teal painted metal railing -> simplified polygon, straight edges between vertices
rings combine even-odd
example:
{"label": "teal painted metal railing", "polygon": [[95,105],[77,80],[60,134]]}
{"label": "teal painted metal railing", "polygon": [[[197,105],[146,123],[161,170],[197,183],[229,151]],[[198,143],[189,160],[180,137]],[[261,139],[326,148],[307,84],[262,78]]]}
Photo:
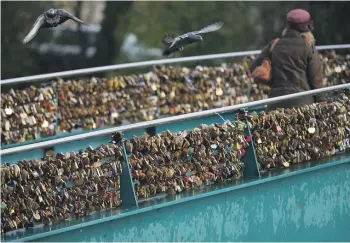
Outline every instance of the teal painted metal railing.
{"label": "teal painted metal railing", "polygon": [[[299,222],[301,216],[291,214],[300,211],[296,197],[300,197],[301,204],[307,204],[308,209],[304,213],[303,227],[312,227],[314,220],[318,221],[318,226],[308,233],[319,239],[323,235],[322,224],[337,225],[337,230],[331,228],[332,236],[341,241],[349,240],[349,236],[336,234],[342,230],[346,230],[346,218],[350,219],[350,205],[344,204],[350,200],[350,153],[346,153],[332,157],[327,160],[322,160],[295,165],[288,169],[265,172],[259,171],[258,163],[255,154],[254,144],[249,141],[249,146],[243,160],[245,164],[244,177],[240,180],[203,188],[199,190],[188,191],[179,195],[161,195],[154,198],[143,200],[137,200],[130,172],[128,158],[124,147],[123,173],[121,179],[121,197],[123,204],[121,208],[98,213],[81,219],[73,219],[63,223],[26,230],[22,230],[3,236],[2,241],[132,241],[197,241],[201,240],[214,241],[220,240],[225,241],[239,241],[243,240],[256,241],[262,240],[269,241],[281,241],[285,235],[290,235],[289,240],[303,240],[312,239],[303,228],[303,235],[293,235],[289,232],[282,232],[288,227],[300,228]],[[308,200],[317,200],[308,197],[300,188],[306,188],[313,193],[317,193],[316,186],[305,186],[305,181],[311,184],[323,184],[309,178],[316,174],[306,174],[317,171],[321,176],[326,174],[330,178],[335,178],[337,172],[340,176],[336,179],[327,179],[327,185],[321,187],[327,194],[333,195],[332,199],[324,199],[332,208],[328,210],[328,219],[323,219],[322,210],[317,210],[317,214]],[[223,119],[235,121],[235,111],[221,116],[217,115],[185,121],[170,125],[161,125],[154,128],[153,133],[159,133],[168,129],[173,132],[181,130],[189,130],[201,124],[223,123]],[[107,143],[110,137],[106,136],[97,140],[96,138],[55,146],[56,151],[67,152],[76,151],[89,145],[96,147],[102,143]],[[36,149],[28,158],[41,157],[42,150]],[[273,227],[264,226],[264,218],[268,218]],[[337,222],[331,224],[332,214],[337,214]],[[3,161],[19,155],[13,154],[3,157]],[[251,135],[249,125],[245,130],[245,135]],[[254,228],[261,238],[251,232],[250,227]],[[288,212],[289,220],[283,218],[283,214]],[[298,194],[286,192],[290,190],[297,190]],[[336,191],[332,194],[332,180]],[[269,204],[273,205],[273,211],[269,210]],[[269,231],[270,236],[266,235],[263,230]],[[258,226],[263,228],[259,233]]]}
{"label": "teal painted metal railing", "polygon": [[[217,54],[197,56],[188,57],[180,58],[175,58],[163,60],[157,60],[133,63],[120,64],[108,66],[90,68],[45,74],[2,80],[0,82],[1,85],[10,85],[20,83],[38,82],[42,82],[46,80],[53,79],[59,77],[66,77],[96,73],[111,70],[118,70],[128,68],[147,66],[161,64],[167,64],[194,61],[223,58],[238,57],[260,54],[260,50],[254,50],[252,51],[248,51],[228,53]],[[76,131],[71,133],[63,133],[58,135],[25,141],[26,142],[6,145],[1,145],[1,149],[5,149],[31,144],[50,140],[87,133],[91,131]],[[350,49],[350,44],[343,44],[341,45],[333,45],[317,46],[316,48],[319,50]],[[264,110],[264,106],[259,106],[259,107],[247,109],[252,111],[254,110],[258,112]],[[95,129],[95,131],[108,128],[110,126],[105,126],[99,129]],[[251,101],[248,91],[248,100]],[[56,101],[58,103],[58,97]]]}
{"label": "teal painted metal railing", "polygon": [[77,241],[81,242],[142,241],[150,242],[159,241],[283,241],[337,241],[348,242],[350,238],[348,226],[349,219],[350,171],[349,154],[347,157],[338,155],[331,161],[324,161],[310,162],[296,168],[290,168],[286,172],[276,171],[273,176],[264,174],[261,178],[244,179],[181,194],[155,198],[141,202],[136,206],[122,207],[118,209],[93,214],[83,219],[72,220],[49,226],[13,233],[10,237],[6,237],[4,241],[21,241],[52,242]]}
{"label": "teal painted metal railing", "polygon": [[[250,142],[244,161],[244,179],[202,188],[201,190],[191,190],[179,195],[162,195],[146,200],[136,200],[126,153],[124,150],[123,172],[121,180],[121,196],[124,203],[119,209],[96,213],[87,217],[71,220],[58,224],[13,232],[1,236],[3,241],[131,241],[257,241],[299,241],[318,240],[349,241],[350,197],[350,151],[322,160],[297,164],[287,169],[268,172],[259,171],[255,153],[254,144]],[[125,136],[129,138],[135,134],[141,135],[147,128],[152,134],[161,132],[167,129],[171,131],[190,130],[202,123],[206,124],[221,123],[226,119],[235,120],[235,113],[237,109],[275,101],[327,90],[332,90],[350,86],[348,84],[295,94],[224,108],[181,116],[130,126],[138,129],[125,129]],[[76,136],[72,139],[65,139],[65,144],[53,139],[52,144],[55,151],[66,152],[77,151],[90,145],[94,147],[109,141],[109,134],[114,128],[97,135]],[[50,142],[44,144],[0,153],[2,162],[14,163],[22,159],[41,158],[44,154],[44,150]],[[251,135],[248,125],[245,134]],[[168,120],[177,121],[170,126]],[[216,112],[225,112],[219,116]]]}

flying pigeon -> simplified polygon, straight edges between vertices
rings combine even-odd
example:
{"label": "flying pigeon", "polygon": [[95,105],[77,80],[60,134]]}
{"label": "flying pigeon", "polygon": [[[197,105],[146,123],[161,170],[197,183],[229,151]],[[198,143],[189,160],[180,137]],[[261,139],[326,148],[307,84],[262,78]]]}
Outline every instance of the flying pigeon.
{"label": "flying pigeon", "polygon": [[200,34],[217,31],[218,30],[223,26],[223,22],[218,22],[213,24],[212,24],[198,31],[195,31],[184,34],[180,36],[176,37],[169,35],[165,35],[162,40],[162,43],[168,47],[163,52],[163,56],[167,56],[175,52],[182,51],[184,50],[184,46],[200,41],[204,41],[201,35]]}
{"label": "flying pigeon", "polygon": [[23,40],[23,44],[25,44],[32,40],[37,34],[40,28],[51,28],[56,27],[70,19],[73,20],[78,23],[82,24],[87,25],[87,24],[73,15],[71,14],[67,11],[63,9],[49,9],[49,10],[40,15],[36,20],[31,30],[28,34]]}

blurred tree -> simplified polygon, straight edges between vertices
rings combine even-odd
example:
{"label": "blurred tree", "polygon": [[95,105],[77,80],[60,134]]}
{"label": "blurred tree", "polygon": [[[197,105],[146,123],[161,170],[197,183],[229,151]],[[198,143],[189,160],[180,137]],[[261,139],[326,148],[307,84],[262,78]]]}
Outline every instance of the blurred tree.
{"label": "blurred tree", "polygon": [[187,55],[185,56],[224,52],[229,50],[233,51],[237,50],[248,49],[254,47],[254,40],[253,31],[249,31],[253,26],[252,19],[246,18],[250,10],[247,6],[248,2],[222,2],[216,1],[194,2],[185,2],[165,1],[163,2],[136,2],[133,10],[132,15],[137,17],[132,18],[129,29],[138,36],[143,43],[153,47],[164,48],[161,40],[165,33],[176,35],[199,29],[218,21],[224,21],[224,27],[216,32],[203,35],[204,41],[187,47],[185,53],[187,54],[180,53],[175,55]]}
{"label": "blurred tree", "polygon": [[119,55],[120,49],[125,36],[125,29],[128,25],[128,21],[131,17],[130,12],[134,2],[130,1],[106,1],[104,13],[104,17],[101,24],[101,30],[98,37],[97,44],[97,51],[94,60],[95,60],[94,65],[97,66],[108,65],[113,64],[115,60]]}
{"label": "blurred tree", "polygon": [[281,35],[282,30],[287,26],[286,19],[286,15],[291,9],[298,8],[303,8],[310,11],[311,15],[314,20],[316,29],[315,34],[318,44],[348,43],[350,32],[343,29],[344,23],[348,22],[348,13],[344,9],[350,9],[350,2],[318,2],[314,1],[284,2],[223,2],[219,1],[203,2],[182,2],[168,1],[166,2],[136,2],[131,15],[138,16],[131,19],[130,30],[137,35],[142,42],[153,47],[164,48],[161,39],[165,33],[181,34],[190,31],[199,29],[215,21],[222,21],[226,24],[217,33],[204,34],[204,42],[188,47],[185,52],[176,54],[185,56],[204,54],[225,52],[260,48],[276,37]]}
{"label": "blurred tree", "polygon": [[[184,52],[175,54],[175,56],[186,56],[228,52],[261,48],[274,38],[281,35],[282,30],[286,25],[286,13],[293,8],[303,8],[309,11],[315,23],[315,34],[317,45],[349,43],[350,39],[350,32],[345,29],[348,19],[349,2],[305,2],[258,2],[190,1],[105,1],[105,7],[102,18],[101,29],[97,36],[97,43],[94,42],[94,36],[82,32],[62,31],[54,41],[52,37],[53,30],[42,30],[30,44],[23,45],[21,41],[30,30],[37,17],[43,12],[51,7],[58,8],[64,8],[82,18],[82,8],[86,9],[89,3],[70,1],[59,1],[53,2],[43,1],[23,2],[1,1],[1,13],[2,26],[1,30],[2,52],[2,66],[1,79],[7,78],[95,66],[108,65],[118,62],[127,62],[127,57],[123,58],[119,51],[127,33],[131,33],[136,35],[141,44],[154,48],[165,48],[161,41],[165,33],[177,35],[202,28],[214,22],[221,21],[225,22],[223,28],[216,32],[203,35],[205,41],[187,46]],[[79,46],[83,51],[79,54],[40,54],[29,47],[32,45],[53,42],[58,44]],[[91,60],[85,56],[86,47],[96,44],[96,53]],[[91,12],[95,16],[99,15],[99,11],[92,8]]]}
{"label": "blurred tree", "polygon": [[[33,53],[30,48],[30,43],[25,45],[21,42],[30,30],[36,19],[39,15],[50,7],[50,2],[32,2],[28,1],[22,2],[1,1],[1,43],[2,47],[1,60],[1,79],[12,77],[30,75],[41,69],[36,64]],[[41,41],[48,37],[48,33],[40,33],[36,37],[37,40]]]}
{"label": "blurred tree", "polygon": [[350,2],[346,1],[339,2],[321,1],[307,1],[299,2],[259,2],[254,4],[260,8],[258,12],[259,16],[256,23],[261,25],[262,33],[261,32],[262,37],[258,47],[260,48],[276,37],[281,35],[281,30],[287,26],[286,16],[289,11],[296,8],[302,8],[310,12],[312,20],[313,19],[315,28],[314,33],[317,45],[342,44],[350,43],[350,31],[344,31],[344,24],[349,22],[348,11],[344,10],[350,10]]}
{"label": "blurred tree", "polygon": [[[78,27],[78,37],[79,41],[78,41],[82,51],[81,50],[80,56],[80,60],[79,65],[80,63],[80,68],[83,68],[87,66],[87,59],[85,55],[88,45],[87,41],[86,40],[86,35],[82,30],[83,25],[76,23]],[[82,19],[81,17],[83,1],[78,1],[76,2],[75,11],[75,16],[80,19]]]}
{"label": "blurred tree", "polygon": [[333,2],[327,1],[321,2],[317,1],[309,1],[308,4],[309,10],[313,20],[314,20],[315,30],[316,43],[319,45],[334,44],[346,44],[350,42],[350,31],[345,30],[348,22],[349,24],[350,2],[346,1]]}

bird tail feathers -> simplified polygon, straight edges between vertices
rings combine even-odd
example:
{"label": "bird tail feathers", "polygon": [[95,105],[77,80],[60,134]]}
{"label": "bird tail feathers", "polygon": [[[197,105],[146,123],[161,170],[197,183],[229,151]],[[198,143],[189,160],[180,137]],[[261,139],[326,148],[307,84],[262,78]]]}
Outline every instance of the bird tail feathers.
{"label": "bird tail feathers", "polygon": [[165,49],[162,54],[164,55],[162,56],[167,56],[171,55],[174,51],[174,50],[170,48],[171,49]]}

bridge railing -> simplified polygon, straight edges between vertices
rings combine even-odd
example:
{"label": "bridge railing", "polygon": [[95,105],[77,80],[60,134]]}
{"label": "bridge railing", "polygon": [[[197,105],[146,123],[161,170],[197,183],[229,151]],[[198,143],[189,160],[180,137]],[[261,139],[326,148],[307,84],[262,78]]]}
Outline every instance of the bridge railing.
{"label": "bridge railing", "polygon": [[[165,59],[145,61],[139,62],[120,64],[89,68],[59,72],[22,77],[9,79],[1,80],[0,85],[8,85],[20,83],[37,82],[57,78],[71,77],[75,76],[84,75],[103,72],[123,69],[140,67],[157,65],[177,63],[206,60],[214,59],[218,59],[247,56],[259,54],[261,50],[254,50],[248,51],[226,53],[195,56],[178,58]],[[319,50],[327,50],[346,49],[350,49],[350,44],[344,44],[340,45],[325,45],[315,47]]]}
{"label": "bridge railing", "polygon": [[83,140],[90,138],[105,136],[115,132],[124,132],[146,128],[151,129],[161,125],[169,124],[194,119],[203,118],[217,114],[233,112],[241,109],[254,107],[264,105],[266,105],[301,97],[319,94],[321,93],[343,89],[350,89],[350,83],[344,84],[328,87],[307,91],[271,98],[240,104],[197,112],[163,118],[159,119],[120,126],[82,134],[42,142],[1,150],[1,156],[17,153],[40,148],[51,147],[60,144]]}

